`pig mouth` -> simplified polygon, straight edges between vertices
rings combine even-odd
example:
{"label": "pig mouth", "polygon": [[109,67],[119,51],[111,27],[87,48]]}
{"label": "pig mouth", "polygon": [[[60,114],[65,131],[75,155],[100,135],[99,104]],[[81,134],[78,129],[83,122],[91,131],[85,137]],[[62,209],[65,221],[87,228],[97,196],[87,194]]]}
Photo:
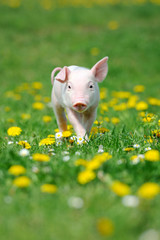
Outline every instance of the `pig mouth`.
{"label": "pig mouth", "polygon": [[84,112],[86,110],[87,106],[85,103],[77,102],[79,103],[75,103],[73,106],[74,110],[76,110],[78,112]]}

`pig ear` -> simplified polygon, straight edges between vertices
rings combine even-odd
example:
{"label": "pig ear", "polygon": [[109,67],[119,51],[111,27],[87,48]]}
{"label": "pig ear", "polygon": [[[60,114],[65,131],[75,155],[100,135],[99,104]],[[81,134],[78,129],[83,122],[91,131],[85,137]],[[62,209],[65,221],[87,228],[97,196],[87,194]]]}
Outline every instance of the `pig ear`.
{"label": "pig ear", "polygon": [[105,57],[98,62],[92,67],[91,71],[94,75],[96,79],[98,82],[102,82],[105,78],[107,75],[108,71],[108,67],[107,60],[108,62],[108,57]]}
{"label": "pig ear", "polygon": [[55,80],[57,80],[61,82],[62,83],[66,82],[68,80],[68,76],[69,76],[70,71],[65,65],[65,68],[64,66],[60,72],[59,72],[55,78]]}
{"label": "pig ear", "polygon": [[54,69],[51,74],[51,82],[53,86],[54,80],[54,76],[56,72],[61,70],[63,68],[58,67]]}

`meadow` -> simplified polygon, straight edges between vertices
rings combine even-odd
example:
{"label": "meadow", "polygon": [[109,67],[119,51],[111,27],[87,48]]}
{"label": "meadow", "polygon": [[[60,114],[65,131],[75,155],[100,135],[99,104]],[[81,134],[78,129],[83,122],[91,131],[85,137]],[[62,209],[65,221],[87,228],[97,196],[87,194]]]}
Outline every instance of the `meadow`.
{"label": "meadow", "polygon": [[[0,207],[0,239],[33,240],[66,240],[70,239],[80,240],[84,239],[91,240],[103,239],[118,240],[160,240],[160,226],[159,222],[160,210],[160,69],[159,65],[160,55],[160,0],[146,0],[118,1],[111,0],[91,1],[56,1],[46,0],[40,1],[0,0],[0,97]],[[97,119],[94,123],[88,142],[75,136],[72,126],[68,123],[68,131],[59,134],[55,117],[50,103],[52,86],[50,79],[51,72],[54,68],[73,65],[84,66],[90,68],[104,56],[109,56],[109,71],[105,80],[99,84],[100,90],[100,101],[98,109]]]}

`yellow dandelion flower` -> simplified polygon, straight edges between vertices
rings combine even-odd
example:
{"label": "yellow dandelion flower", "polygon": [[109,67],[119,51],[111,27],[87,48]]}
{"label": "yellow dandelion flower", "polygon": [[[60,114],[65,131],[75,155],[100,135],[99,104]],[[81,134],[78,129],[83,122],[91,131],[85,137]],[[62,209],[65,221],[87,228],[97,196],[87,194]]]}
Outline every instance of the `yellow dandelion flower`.
{"label": "yellow dandelion flower", "polygon": [[126,147],[128,148],[124,148],[124,151],[128,152],[136,150],[132,147]]}
{"label": "yellow dandelion flower", "polygon": [[9,0],[11,1],[7,2],[8,6],[12,8],[18,8],[21,4],[21,0]]}
{"label": "yellow dandelion flower", "polygon": [[32,84],[32,88],[39,90],[40,89],[43,87],[42,83],[38,82],[33,82]]}
{"label": "yellow dandelion flower", "polygon": [[160,154],[158,150],[150,150],[146,152],[145,155],[145,160],[150,161],[154,161],[152,162],[159,161],[160,161]]}
{"label": "yellow dandelion flower", "polygon": [[23,120],[27,120],[31,118],[31,115],[29,114],[23,113],[22,112],[21,117]]}
{"label": "yellow dandelion flower", "polygon": [[108,102],[108,106],[111,107],[112,107],[118,103],[119,102],[118,98],[114,98],[112,99]]}
{"label": "yellow dandelion flower", "polygon": [[8,121],[6,122],[13,123],[16,121],[14,119],[10,118],[6,120]]}
{"label": "yellow dandelion flower", "polygon": [[19,176],[21,177],[16,177],[18,178],[14,179],[13,184],[14,185],[20,188],[24,188],[28,187],[31,183],[31,181],[28,177],[24,176]]}
{"label": "yellow dandelion flower", "polygon": [[55,135],[51,134],[46,137],[50,138],[55,138]]}
{"label": "yellow dandelion flower", "polygon": [[44,108],[44,104],[40,102],[36,102],[32,104],[33,109],[38,110],[43,110]]}
{"label": "yellow dandelion flower", "polygon": [[140,113],[139,111],[138,116],[143,117],[147,116],[145,115],[147,114],[143,111],[141,112]]}
{"label": "yellow dandelion flower", "polygon": [[55,143],[55,139],[50,137],[48,137],[43,139],[39,142],[39,146],[46,145],[46,146],[51,145]]}
{"label": "yellow dandelion flower", "polygon": [[35,101],[41,101],[42,97],[41,95],[35,95],[34,98]]}
{"label": "yellow dandelion flower", "polygon": [[44,116],[43,116],[42,120],[43,118],[43,122],[48,123],[49,121],[50,123],[52,119],[51,116],[46,115]]}
{"label": "yellow dandelion flower", "polygon": [[148,183],[144,183],[138,190],[138,195],[143,198],[150,199],[154,198],[158,193],[159,195],[160,189],[160,188],[158,184],[150,182],[146,182]]}
{"label": "yellow dandelion flower", "polygon": [[158,130],[154,130],[152,131],[152,135],[155,137],[160,138],[160,129]]}
{"label": "yellow dandelion flower", "polygon": [[102,127],[98,128],[99,133],[103,133],[111,131],[110,130],[106,128]]}
{"label": "yellow dandelion flower", "polygon": [[7,130],[7,134],[10,136],[17,136],[21,134],[22,130],[20,127],[11,127]]}
{"label": "yellow dandelion flower", "polygon": [[127,103],[122,103],[118,105],[114,105],[113,108],[115,111],[123,111],[127,109]]}
{"label": "yellow dandelion flower", "polygon": [[94,158],[98,158],[98,160],[102,163],[106,161],[107,161],[112,158],[112,155],[107,152],[104,152],[104,153],[96,155]]}
{"label": "yellow dandelion flower", "polygon": [[78,178],[77,179],[80,184],[85,184],[93,180],[96,176],[96,175],[93,171],[89,170],[85,170],[83,171],[78,174]]}
{"label": "yellow dandelion flower", "polygon": [[96,135],[98,132],[98,128],[96,127],[92,127],[90,133],[92,135]]}
{"label": "yellow dandelion flower", "polygon": [[106,103],[102,103],[101,102],[100,107],[101,114],[105,114],[103,113],[108,112],[108,104]]}
{"label": "yellow dandelion flower", "polygon": [[50,157],[49,156],[45,154],[36,153],[32,155],[33,160],[41,162],[46,162],[50,161]]}
{"label": "yellow dandelion flower", "polygon": [[130,96],[132,97],[129,97],[127,104],[127,107],[130,108],[135,108],[136,104],[137,104],[138,96],[134,95]]}
{"label": "yellow dandelion flower", "polygon": [[114,226],[112,221],[106,218],[102,218],[98,220],[97,223],[97,229],[99,233],[103,236],[111,236],[113,234],[114,230]]}
{"label": "yellow dandelion flower", "polygon": [[53,130],[57,133],[59,132],[59,129],[57,128]]}
{"label": "yellow dandelion flower", "polygon": [[117,195],[121,197],[125,196],[126,195],[130,194],[130,187],[127,185],[119,181],[114,181],[111,186],[111,190]]}
{"label": "yellow dandelion flower", "polygon": [[43,100],[46,104],[47,103],[51,102],[51,98],[49,97],[44,97]]}
{"label": "yellow dandelion flower", "polygon": [[53,8],[51,7],[54,7],[54,2],[51,0],[41,0],[41,5],[45,10],[49,10]]}
{"label": "yellow dandelion flower", "polygon": [[74,128],[73,127],[72,125],[68,125],[67,128],[68,131]]}
{"label": "yellow dandelion flower", "polygon": [[98,48],[96,47],[92,47],[94,48],[91,48],[90,52],[92,56],[97,56],[99,53],[100,52]]}
{"label": "yellow dandelion flower", "polygon": [[11,109],[11,108],[7,106],[6,108],[5,106],[5,112],[9,112]]}
{"label": "yellow dandelion flower", "polygon": [[155,4],[160,5],[160,0],[150,0],[151,3]]}
{"label": "yellow dandelion flower", "polygon": [[92,160],[87,162],[86,167],[88,170],[93,170],[97,169],[101,166],[101,162],[99,161],[97,160],[99,159],[94,159]]}
{"label": "yellow dandelion flower", "polygon": [[110,21],[108,24],[108,28],[111,30],[117,30],[119,26],[119,23],[116,21]]}
{"label": "yellow dandelion flower", "polygon": [[12,166],[8,169],[8,171],[9,173],[16,176],[19,175],[23,174],[27,171],[26,170],[23,166],[19,165],[14,165]]}
{"label": "yellow dandelion flower", "polygon": [[62,131],[62,136],[65,138],[69,137],[73,134],[72,133],[71,131],[64,131],[63,133]]}
{"label": "yellow dandelion flower", "polygon": [[100,91],[100,97],[101,101],[102,99],[106,99],[107,95],[107,89],[105,88],[101,88]]}
{"label": "yellow dandelion flower", "polygon": [[19,141],[18,144],[22,146],[24,147],[22,148],[29,149],[31,148],[31,146],[28,142],[24,141]]}
{"label": "yellow dandelion flower", "polygon": [[45,184],[41,185],[41,189],[40,187],[41,192],[45,193],[49,193],[52,194],[56,192],[57,192],[57,186],[53,184]]}
{"label": "yellow dandelion flower", "polygon": [[145,123],[153,122],[152,121],[154,120],[150,117],[146,117],[141,120]]}
{"label": "yellow dandelion flower", "polygon": [[77,159],[75,162],[75,166],[85,166],[86,168],[87,164],[87,161],[83,159]]}
{"label": "yellow dandelion flower", "polygon": [[133,90],[135,91],[133,92],[141,93],[139,92],[144,92],[145,88],[144,85],[136,85]]}
{"label": "yellow dandelion flower", "polygon": [[130,92],[120,91],[119,92],[113,91],[112,94],[113,97],[123,99],[129,98],[131,95],[131,93]]}
{"label": "yellow dandelion flower", "polygon": [[132,155],[134,156],[130,156],[132,157],[130,158],[132,161],[137,160],[138,156],[136,155]]}
{"label": "yellow dandelion flower", "polygon": [[99,125],[100,125],[104,122],[102,121],[100,121],[96,120],[95,119],[94,124]]}
{"label": "yellow dandelion flower", "polygon": [[150,135],[147,140],[143,142],[146,143],[151,143],[149,144],[153,143],[153,139],[151,137]]}
{"label": "yellow dandelion flower", "polygon": [[104,121],[109,122],[110,122],[110,120],[107,116],[106,118],[105,116]]}
{"label": "yellow dandelion flower", "polygon": [[14,94],[14,97],[12,97],[16,100],[20,100],[21,99],[21,95],[19,94]]}
{"label": "yellow dandelion flower", "polygon": [[160,99],[154,98],[149,98],[148,101],[150,105],[156,106],[160,106]]}
{"label": "yellow dandelion flower", "polygon": [[111,118],[111,122],[115,125],[119,123],[120,121],[120,119],[116,117],[112,117],[114,118]]}
{"label": "yellow dandelion flower", "polygon": [[137,103],[136,106],[136,110],[141,111],[147,110],[148,108],[148,104],[146,102],[142,101],[141,101]]}

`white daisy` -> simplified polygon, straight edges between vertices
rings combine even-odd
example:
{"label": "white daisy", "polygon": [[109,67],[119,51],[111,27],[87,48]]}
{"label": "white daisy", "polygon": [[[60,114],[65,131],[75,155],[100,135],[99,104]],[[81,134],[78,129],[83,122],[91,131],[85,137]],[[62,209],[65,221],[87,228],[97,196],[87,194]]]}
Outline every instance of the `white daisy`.
{"label": "white daisy", "polygon": [[138,158],[141,160],[143,160],[145,158],[144,155],[145,154],[138,154]]}
{"label": "white daisy", "polygon": [[123,162],[120,158],[118,161],[117,159],[117,164],[119,165],[123,164]]}
{"label": "white daisy", "polygon": [[62,145],[62,141],[58,140],[56,143],[56,146],[58,146]]}
{"label": "white daisy", "polygon": [[138,197],[131,195],[127,195],[123,197],[122,200],[122,204],[127,207],[133,207],[131,208],[136,207],[139,205],[139,201]]}
{"label": "white daisy", "polygon": [[67,155],[63,157],[63,161],[65,162],[69,161],[70,157],[71,156],[67,156]]}
{"label": "white daisy", "polygon": [[61,139],[62,137],[62,132],[57,132],[55,135],[55,139]]}
{"label": "white daisy", "polygon": [[135,148],[139,148],[141,146],[138,144],[134,144],[133,147]]}
{"label": "white daisy", "polygon": [[151,239],[155,240],[159,240],[160,238],[160,232],[154,229],[149,229],[147,230],[141,234],[139,238],[137,239],[140,240],[151,240]]}
{"label": "white daisy", "polygon": [[146,149],[145,147],[145,151],[147,151],[151,150],[151,147],[147,147]]}
{"label": "white daisy", "polygon": [[69,198],[68,201],[68,205],[73,208],[78,209],[82,208],[84,204],[84,202],[82,198],[73,196]]}
{"label": "white daisy", "polygon": [[11,204],[12,200],[12,197],[8,196],[5,196],[4,198],[4,202],[7,204]]}
{"label": "white daisy", "polygon": [[70,140],[75,141],[76,140],[76,136],[72,136],[71,135]]}
{"label": "white daisy", "polygon": [[103,145],[100,145],[98,151],[98,153],[103,153],[104,152]]}
{"label": "white daisy", "polygon": [[78,157],[81,153],[78,151],[74,153],[76,154],[74,155],[78,155]]}
{"label": "white daisy", "polygon": [[79,145],[83,144],[85,140],[84,139],[83,137],[77,137],[77,145]]}
{"label": "white daisy", "polygon": [[140,162],[140,158],[138,156],[136,157],[135,158],[131,160],[131,164],[134,165],[138,164]]}
{"label": "white daisy", "polygon": [[24,148],[25,149],[21,149],[19,152],[19,155],[23,157],[30,155],[29,154],[29,150],[28,150]]}
{"label": "white daisy", "polygon": [[63,150],[62,155],[68,155],[70,153],[68,151],[64,151]]}
{"label": "white daisy", "polygon": [[36,173],[40,172],[39,171],[38,167],[34,166],[32,168],[32,172]]}

